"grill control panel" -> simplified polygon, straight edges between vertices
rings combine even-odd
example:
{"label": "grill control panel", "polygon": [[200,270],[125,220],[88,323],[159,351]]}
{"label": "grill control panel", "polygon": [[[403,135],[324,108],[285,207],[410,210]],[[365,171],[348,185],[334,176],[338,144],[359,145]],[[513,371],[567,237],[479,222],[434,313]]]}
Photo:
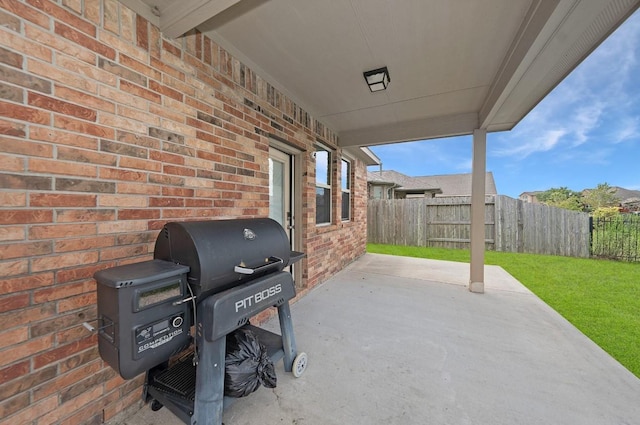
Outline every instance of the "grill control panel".
{"label": "grill control panel", "polygon": [[187,347],[191,341],[189,330],[191,322],[191,313],[190,304],[181,301],[187,297],[187,274],[190,267],[160,260],[154,260],[145,262],[115,267],[97,272],[94,276],[98,284],[98,315],[99,323],[98,344],[101,357],[125,379],[129,379],[169,359],[171,355],[178,353]]}

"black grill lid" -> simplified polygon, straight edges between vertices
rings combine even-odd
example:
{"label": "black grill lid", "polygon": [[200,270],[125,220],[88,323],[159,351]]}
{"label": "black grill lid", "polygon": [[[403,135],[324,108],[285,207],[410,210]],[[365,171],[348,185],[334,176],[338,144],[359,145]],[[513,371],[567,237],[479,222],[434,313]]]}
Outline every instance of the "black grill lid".
{"label": "black grill lid", "polygon": [[156,240],[154,258],[190,266],[188,281],[195,295],[200,298],[232,287],[266,273],[280,271],[289,263],[291,251],[289,241],[283,228],[274,220],[267,218],[251,219],[213,220],[206,221],[172,222],[166,224]]}

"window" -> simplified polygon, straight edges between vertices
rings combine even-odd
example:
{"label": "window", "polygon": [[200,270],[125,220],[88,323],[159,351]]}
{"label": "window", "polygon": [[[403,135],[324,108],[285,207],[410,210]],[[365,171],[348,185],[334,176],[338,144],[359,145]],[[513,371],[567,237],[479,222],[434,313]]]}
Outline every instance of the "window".
{"label": "window", "polygon": [[331,153],[327,150],[321,147],[317,147],[315,154],[316,168],[316,224],[326,224],[331,222]]}
{"label": "window", "polygon": [[344,222],[350,220],[351,201],[351,163],[343,158],[341,164],[341,187],[342,197],[341,218]]}

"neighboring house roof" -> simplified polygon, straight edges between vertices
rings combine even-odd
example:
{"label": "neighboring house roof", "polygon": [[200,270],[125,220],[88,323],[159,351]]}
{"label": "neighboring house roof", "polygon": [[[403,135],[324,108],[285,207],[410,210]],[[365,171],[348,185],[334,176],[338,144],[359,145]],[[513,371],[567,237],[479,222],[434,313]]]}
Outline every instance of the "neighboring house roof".
{"label": "neighboring house roof", "polygon": [[620,187],[614,186],[615,194],[618,198],[622,204],[629,203],[636,203],[640,195],[640,190],[633,190],[627,189]]}
{"label": "neighboring house roof", "polygon": [[[394,188],[399,191],[429,191],[438,193],[441,196],[469,196],[471,192],[472,173],[428,176],[411,177],[393,170],[387,170],[385,171],[368,171],[368,182],[375,184],[397,185]],[[485,194],[498,194],[492,172],[487,172],[485,182]]]}
{"label": "neighboring house roof", "polygon": [[519,195],[522,196],[536,196],[541,193],[543,192],[541,191],[532,191],[528,192],[523,192]]}

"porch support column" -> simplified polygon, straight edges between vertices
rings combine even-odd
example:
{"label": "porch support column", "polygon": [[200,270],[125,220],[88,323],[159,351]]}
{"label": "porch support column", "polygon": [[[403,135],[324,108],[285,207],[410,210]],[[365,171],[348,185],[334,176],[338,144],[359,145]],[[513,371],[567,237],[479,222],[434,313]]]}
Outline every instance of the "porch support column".
{"label": "porch support column", "polygon": [[476,129],[473,133],[472,166],[471,218],[470,251],[471,256],[470,261],[470,276],[469,291],[476,293],[484,293],[484,273],[485,239],[485,187],[486,165],[486,129]]}

